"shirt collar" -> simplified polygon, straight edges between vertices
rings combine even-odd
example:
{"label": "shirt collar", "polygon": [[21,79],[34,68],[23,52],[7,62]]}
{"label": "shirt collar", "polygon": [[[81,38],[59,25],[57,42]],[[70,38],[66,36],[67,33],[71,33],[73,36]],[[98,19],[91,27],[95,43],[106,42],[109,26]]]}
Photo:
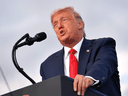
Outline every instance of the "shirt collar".
{"label": "shirt collar", "polygon": [[[77,52],[78,54],[80,50],[80,48],[81,46],[84,38],[82,38],[80,42],[73,47],[73,50],[74,48]],[[68,58],[67,57],[69,53],[69,51],[71,48],[64,46],[64,58]]]}

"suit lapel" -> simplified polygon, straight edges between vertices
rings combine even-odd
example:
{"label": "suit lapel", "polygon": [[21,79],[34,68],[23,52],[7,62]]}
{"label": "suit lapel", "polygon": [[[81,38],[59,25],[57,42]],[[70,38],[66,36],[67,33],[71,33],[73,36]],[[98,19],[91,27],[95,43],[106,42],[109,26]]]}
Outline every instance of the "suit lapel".
{"label": "suit lapel", "polygon": [[[89,58],[91,51],[92,48],[91,47],[92,44],[91,41],[88,40],[84,38],[84,39],[81,46],[79,56],[79,61],[78,70],[78,74],[80,74],[85,75],[86,71],[86,69]],[[56,70],[60,70],[60,75],[64,75],[64,47],[63,49],[59,51],[56,55],[58,63],[57,61],[58,65],[57,69],[58,68],[60,68]]]}
{"label": "suit lapel", "polygon": [[57,62],[59,66],[59,69],[56,70],[60,70],[60,75],[64,75],[64,47],[63,49],[59,51],[56,55],[57,59],[58,62]]}
{"label": "suit lapel", "polygon": [[84,40],[81,46],[79,56],[79,61],[78,70],[78,74],[85,75],[86,71],[87,65],[91,51],[92,48],[91,47],[92,44],[91,41],[88,40],[84,38]]}

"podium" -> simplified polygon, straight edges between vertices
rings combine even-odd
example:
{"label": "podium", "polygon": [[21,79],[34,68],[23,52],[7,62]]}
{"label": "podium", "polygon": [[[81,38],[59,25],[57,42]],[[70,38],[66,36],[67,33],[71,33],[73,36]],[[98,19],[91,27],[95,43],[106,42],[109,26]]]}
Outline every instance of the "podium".
{"label": "podium", "polygon": [[[22,88],[18,90],[2,95],[0,96],[21,96],[25,95],[34,96],[79,96],[76,94],[78,93],[74,91],[73,88],[73,81],[71,80],[74,80],[68,77],[64,76],[57,75],[59,76],[56,76],[52,78],[45,80],[41,82],[37,83],[33,85],[28,86],[24,88]],[[91,88],[88,88],[87,91],[86,91],[84,96],[108,96]]]}

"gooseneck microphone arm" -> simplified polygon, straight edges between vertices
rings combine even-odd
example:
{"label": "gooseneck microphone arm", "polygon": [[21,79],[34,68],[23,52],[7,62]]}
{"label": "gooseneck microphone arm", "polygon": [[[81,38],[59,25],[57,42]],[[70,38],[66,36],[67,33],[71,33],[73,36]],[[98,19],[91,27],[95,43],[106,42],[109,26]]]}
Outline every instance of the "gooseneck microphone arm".
{"label": "gooseneck microphone arm", "polygon": [[[46,37],[46,34],[43,32],[36,34],[34,38],[30,37],[28,33],[26,34],[17,41],[13,47],[12,54],[12,60],[15,66],[19,72],[23,75],[33,84],[37,83],[24,72],[23,68],[20,67],[17,61],[16,56],[16,50],[20,47],[21,47],[25,45],[29,45],[29,46],[33,44],[35,41],[39,42],[45,39],[46,39],[47,35]],[[21,43],[19,43],[23,40],[26,39],[26,41]]]}
{"label": "gooseneck microphone arm", "polygon": [[[22,38],[17,41],[14,46],[12,52],[12,60],[15,66],[19,72],[23,75],[29,80],[30,80],[32,84],[33,84],[37,83],[24,72],[23,68],[20,68],[20,67],[17,61],[16,56],[16,51],[18,48],[18,46],[19,42],[20,42],[24,39],[29,37],[28,33],[27,35],[26,33]],[[24,45],[22,43],[22,45],[20,47]]]}

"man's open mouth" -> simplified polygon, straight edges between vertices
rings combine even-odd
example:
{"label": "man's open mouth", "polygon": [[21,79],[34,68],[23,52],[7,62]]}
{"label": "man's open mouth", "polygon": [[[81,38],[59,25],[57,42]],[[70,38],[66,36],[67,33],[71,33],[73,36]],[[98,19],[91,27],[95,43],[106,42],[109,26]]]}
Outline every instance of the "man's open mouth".
{"label": "man's open mouth", "polygon": [[65,33],[64,30],[61,30],[60,33],[62,37]]}

